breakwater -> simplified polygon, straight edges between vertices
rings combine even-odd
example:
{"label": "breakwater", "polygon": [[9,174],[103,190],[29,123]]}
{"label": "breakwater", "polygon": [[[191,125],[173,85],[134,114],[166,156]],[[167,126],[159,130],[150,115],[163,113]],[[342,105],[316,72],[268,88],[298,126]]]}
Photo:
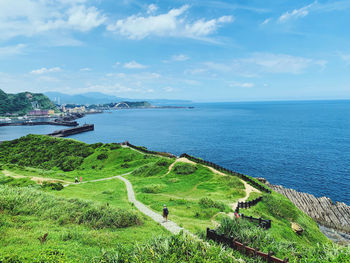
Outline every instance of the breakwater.
{"label": "breakwater", "polygon": [[66,129],[56,131],[52,133],[48,134],[49,136],[58,137],[65,137],[85,132],[92,131],[94,130],[94,124],[86,124],[78,127]]}
{"label": "breakwater", "polygon": [[342,202],[333,203],[331,199],[327,197],[322,197],[318,198],[311,194],[301,192],[278,185],[271,185],[266,180],[266,185],[275,191],[282,194],[288,198],[300,209],[312,218],[319,224],[324,226],[342,231],[346,233],[350,233],[350,206],[349,206]]}

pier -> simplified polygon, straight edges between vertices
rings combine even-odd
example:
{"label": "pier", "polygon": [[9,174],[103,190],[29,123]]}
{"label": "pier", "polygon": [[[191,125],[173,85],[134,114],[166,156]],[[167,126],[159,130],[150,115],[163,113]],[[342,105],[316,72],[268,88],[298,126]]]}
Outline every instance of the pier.
{"label": "pier", "polygon": [[49,136],[58,137],[65,137],[85,132],[92,131],[94,130],[94,124],[86,124],[81,126],[67,129],[59,130],[52,133],[48,134]]}

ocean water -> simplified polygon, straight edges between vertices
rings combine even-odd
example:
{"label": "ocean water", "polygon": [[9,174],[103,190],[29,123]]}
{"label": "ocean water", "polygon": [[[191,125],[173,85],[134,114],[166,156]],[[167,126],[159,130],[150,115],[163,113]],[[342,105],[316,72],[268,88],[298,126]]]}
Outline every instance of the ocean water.
{"label": "ocean water", "polygon": [[[195,109],[140,109],[120,110],[102,114],[89,115],[78,121],[82,124],[87,123],[95,123],[95,131],[76,135],[71,137],[88,143],[101,142],[120,142],[128,140],[132,144],[145,146],[153,150],[170,152],[175,154],[188,153],[219,164],[230,169],[255,177],[263,177],[272,183],[281,185],[318,196],[328,196],[334,201],[341,201],[350,205],[350,101],[315,101],[313,102],[270,102],[194,104]],[[48,133],[61,128],[50,126],[35,127],[0,127],[0,140],[10,139],[30,133]]]}

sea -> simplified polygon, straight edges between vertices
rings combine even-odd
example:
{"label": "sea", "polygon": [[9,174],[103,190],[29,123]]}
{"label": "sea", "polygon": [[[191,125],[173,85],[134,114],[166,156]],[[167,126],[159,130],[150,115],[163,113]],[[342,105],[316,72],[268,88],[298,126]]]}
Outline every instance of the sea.
{"label": "sea", "polygon": [[[160,109],[132,109],[116,110],[99,114],[89,115],[77,121],[81,124],[90,123],[95,125],[95,131],[71,136],[72,138],[89,143],[102,142],[119,142],[128,141],[133,144],[143,146],[156,151],[165,151],[178,155],[185,153],[196,156],[223,166],[235,171],[255,177],[263,177],[273,184],[277,184],[312,194],[318,197],[327,196],[335,202],[344,202],[350,206],[350,101],[344,100],[337,101],[299,101],[265,102],[209,103],[193,103],[194,108]],[[0,127],[0,141],[14,139],[30,133],[37,134],[46,134],[63,127],[57,126],[17,126],[15,127]]]}

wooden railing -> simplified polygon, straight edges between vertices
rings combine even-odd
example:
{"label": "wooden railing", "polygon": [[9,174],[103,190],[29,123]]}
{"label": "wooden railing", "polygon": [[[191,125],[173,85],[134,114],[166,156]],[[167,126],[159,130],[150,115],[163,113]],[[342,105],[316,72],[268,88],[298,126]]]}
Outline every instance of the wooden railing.
{"label": "wooden railing", "polygon": [[250,216],[246,216],[243,214],[239,214],[239,216],[243,219],[245,219],[255,223],[258,223],[258,226],[263,228],[267,230],[271,228],[271,222],[273,221],[266,219],[261,218],[257,218]]}
{"label": "wooden railing", "polygon": [[261,200],[262,202],[263,197],[261,196],[253,200],[245,202],[238,202],[237,206],[235,210],[235,212],[239,213],[239,208],[250,208],[250,207],[255,205],[259,203]]}
{"label": "wooden railing", "polygon": [[232,175],[240,177],[243,180],[250,184],[257,189],[259,189],[259,190],[267,193],[271,193],[271,190],[268,189],[253,179],[243,174],[236,172],[232,171],[214,163],[200,159],[184,153],[179,157],[184,157],[194,162],[206,165],[212,167],[217,170],[219,171],[228,173]]}
{"label": "wooden railing", "polygon": [[272,252],[266,253],[262,252],[255,248],[255,249],[245,245],[244,243],[241,243],[237,241],[232,237],[227,237],[223,234],[219,234],[214,230],[207,228],[207,239],[223,244],[230,247],[231,248],[241,252],[249,256],[255,257],[259,257],[265,260],[270,263],[284,263],[289,262],[288,258],[283,259],[283,260],[276,257],[274,257]]}

